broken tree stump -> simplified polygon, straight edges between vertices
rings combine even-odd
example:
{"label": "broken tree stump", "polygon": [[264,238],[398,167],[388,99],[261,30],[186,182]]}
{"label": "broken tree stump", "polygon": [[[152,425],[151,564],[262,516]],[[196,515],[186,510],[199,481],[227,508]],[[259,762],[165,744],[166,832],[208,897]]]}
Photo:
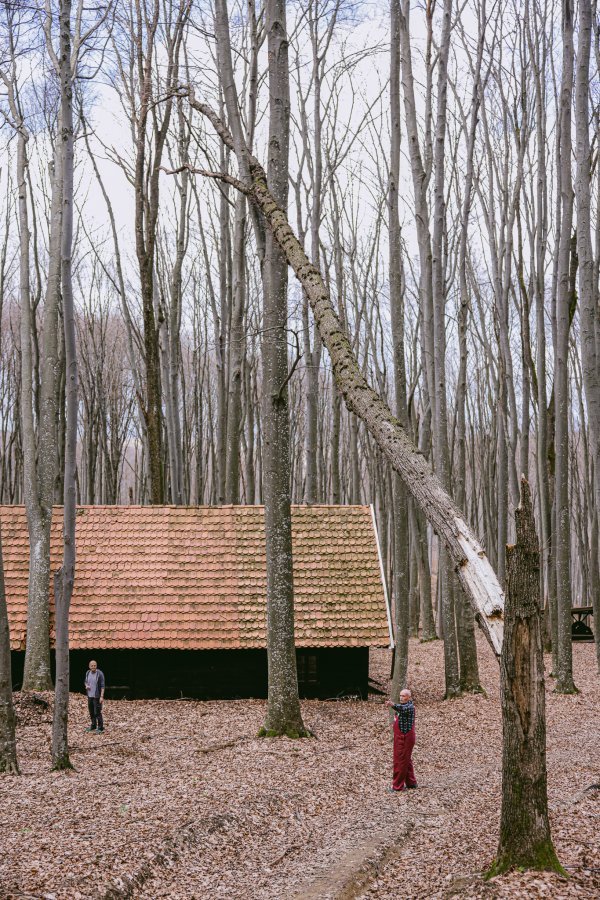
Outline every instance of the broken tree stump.
{"label": "broken tree stump", "polygon": [[503,643],[500,666],[503,737],[501,822],[498,854],[487,876],[492,877],[513,868],[555,871],[565,875],[553,847],[548,813],[547,788],[544,665],[539,584],[540,555],[529,485],[522,477],[520,507],[515,511],[517,542],[508,548]]}

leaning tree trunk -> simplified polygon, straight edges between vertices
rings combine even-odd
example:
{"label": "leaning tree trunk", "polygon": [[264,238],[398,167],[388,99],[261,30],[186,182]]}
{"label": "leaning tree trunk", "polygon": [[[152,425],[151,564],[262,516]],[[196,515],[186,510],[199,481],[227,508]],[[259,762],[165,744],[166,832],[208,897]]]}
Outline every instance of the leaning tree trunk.
{"label": "leaning tree trunk", "polygon": [[9,625],[5,593],[1,529],[0,522],[0,773],[19,774],[16,746],[15,729],[15,715],[12,700],[12,685]]}
{"label": "leaning tree trunk", "polygon": [[503,727],[502,796],[500,837],[497,857],[487,876],[492,877],[515,867],[563,872],[553,847],[548,814],[547,791],[544,662],[539,593],[540,555],[528,482],[523,477],[521,488],[521,503],[515,512],[517,543],[507,549],[507,586],[504,635],[501,662],[501,696]]}
{"label": "leaning tree trunk", "polygon": [[[346,333],[342,328],[320,271],[311,264],[290,225],[286,214],[279,205],[268,188],[266,175],[260,163],[246,151],[241,153],[238,149],[242,172],[247,171],[245,181],[200,169],[194,170],[199,174],[227,181],[248,195],[261,211],[269,229],[306,292],[323,342],[329,352],[336,384],[346,403],[348,409],[362,419],[378,446],[401,477],[415,501],[444,543],[454,565],[457,576],[471,603],[478,622],[496,655],[500,655],[502,642],[504,593],[481,544],[465,521],[463,515],[431,469],[427,460],[418,451],[386,403],[367,382],[359,366]],[[190,91],[190,103],[210,120],[224,143],[235,149],[232,135],[210,106],[196,100]]]}
{"label": "leaning tree trunk", "polygon": [[62,126],[60,137],[63,143],[63,212],[61,254],[61,267],[66,377],[66,427],[64,469],[63,563],[55,578],[56,674],[55,697],[52,731],[52,755],[53,769],[71,769],[68,747],[69,660],[69,613],[75,573],[76,469],[78,382],[75,327],[71,264],[73,220],[73,133],[71,47],[71,0],[61,0],[60,15],[60,70]]}

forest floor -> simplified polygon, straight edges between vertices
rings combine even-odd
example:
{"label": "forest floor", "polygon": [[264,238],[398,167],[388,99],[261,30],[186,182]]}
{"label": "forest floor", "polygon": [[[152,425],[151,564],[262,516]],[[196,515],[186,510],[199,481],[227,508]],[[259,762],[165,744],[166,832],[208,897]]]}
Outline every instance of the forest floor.
{"label": "forest floor", "polygon": [[[399,796],[387,792],[391,777],[391,746],[387,712],[375,695],[367,701],[302,702],[305,722],[316,734],[315,740],[257,739],[265,702],[108,701],[105,735],[86,735],[86,699],[73,694],[70,719],[73,773],[49,772],[50,713],[20,702],[18,744],[22,776],[0,778],[0,898],[66,898],[72,900],[131,897],[146,900],[223,897],[250,900],[329,898],[564,897],[600,897],[600,688],[592,644],[574,645],[574,664],[579,696],[555,696],[548,680],[548,744],[549,798],[555,846],[571,878],[519,872],[484,883],[481,874],[494,859],[499,825],[501,736],[497,665],[484,642],[480,642],[480,671],[486,693],[444,703],[442,645],[411,642],[410,680],[417,708],[417,742],[414,759],[420,789]],[[371,675],[387,685],[390,653],[376,650],[371,657]]]}

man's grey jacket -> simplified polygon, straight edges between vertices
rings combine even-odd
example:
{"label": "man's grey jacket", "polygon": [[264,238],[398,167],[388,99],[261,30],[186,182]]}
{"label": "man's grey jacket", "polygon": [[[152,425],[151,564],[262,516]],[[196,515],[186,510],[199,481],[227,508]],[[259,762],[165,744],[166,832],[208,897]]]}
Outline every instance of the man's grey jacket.
{"label": "man's grey jacket", "polygon": [[[96,683],[96,688],[94,696],[97,699],[99,699],[103,690],[104,692],[105,686],[105,678],[102,670],[98,669],[96,671],[97,676]],[[85,677],[85,682],[87,685],[88,675],[92,673],[88,670]]]}

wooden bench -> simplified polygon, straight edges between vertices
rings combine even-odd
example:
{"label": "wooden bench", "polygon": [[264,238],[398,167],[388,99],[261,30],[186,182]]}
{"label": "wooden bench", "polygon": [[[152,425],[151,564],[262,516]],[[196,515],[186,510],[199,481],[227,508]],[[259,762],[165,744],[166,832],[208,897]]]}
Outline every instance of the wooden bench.
{"label": "wooden bench", "polygon": [[572,641],[594,642],[594,635],[590,623],[590,619],[593,614],[593,606],[572,607]]}

